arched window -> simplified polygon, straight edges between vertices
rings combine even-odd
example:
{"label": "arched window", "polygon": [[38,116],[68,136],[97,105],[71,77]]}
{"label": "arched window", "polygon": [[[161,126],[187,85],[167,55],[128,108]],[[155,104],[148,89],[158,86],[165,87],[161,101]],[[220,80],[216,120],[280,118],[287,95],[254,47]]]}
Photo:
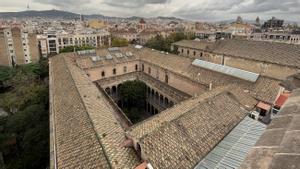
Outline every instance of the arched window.
{"label": "arched window", "polygon": [[116,68],[114,68],[113,71],[113,75],[116,75]]}
{"label": "arched window", "polygon": [[181,53],[184,53],[184,49],[181,49]]}
{"label": "arched window", "polygon": [[151,67],[148,68],[148,73],[151,74]]}
{"label": "arched window", "polygon": [[127,67],[125,66],[123,68],[125,74],[127,71]]}
{"label": "arched window", "polygon": [[104,77],[105,77],[105,73],[106,72],[102,71],[101,76]]}
{"label": "arched window", "polygon": [[144,71],[144,64],[142,64],[142,71]]}
{"label": "arched window", "polygon": [[138,69],[138,65],[136,63],[135,68],[136,72]]}
{"label": "arched window", "polygon": [[193,55],[196,56],[196,51],[195,52],[194,50]]}
{"label": "arched window", "polygon": [[188,49],[187,52],[188,56],[190,53],[190,51]]}
{"label": "arched window", "polygon": [[169,79],[168,75],[165,75],[165,82],[168,83]]}

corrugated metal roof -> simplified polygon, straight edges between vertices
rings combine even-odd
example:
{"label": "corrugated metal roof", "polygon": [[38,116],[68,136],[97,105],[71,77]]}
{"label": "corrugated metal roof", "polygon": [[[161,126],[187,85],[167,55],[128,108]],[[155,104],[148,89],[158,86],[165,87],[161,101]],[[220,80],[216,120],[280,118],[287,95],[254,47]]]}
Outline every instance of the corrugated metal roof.
{"label": "corrugated metal roof", "polygon": [[223,65],[213,63],[197,59],[195,59],[192,64],[195,66],[197,66],[214,71],[221,73],[239,78],[245,80],[252,82],[256,82],[259,76],[260,75],[252,72],[251,72],[235,68]]}
{"label": "corrugated metal roof", "polygon": [[238,168],[242,162],[246,157],[248,153],[255,144],[264,131],[267,126],[257,121],[252,119],[247,116],[211,151],[201,162],[199,162],[195,169],[216,169],[223,168],[227,169]]}

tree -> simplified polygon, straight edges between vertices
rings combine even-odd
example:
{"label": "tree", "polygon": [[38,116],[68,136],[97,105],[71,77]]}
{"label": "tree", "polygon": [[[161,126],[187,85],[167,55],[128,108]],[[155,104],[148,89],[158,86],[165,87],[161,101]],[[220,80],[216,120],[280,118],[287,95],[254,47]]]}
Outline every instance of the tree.
{"label": "tree", "polygon": [[18,65],[13,68],[2,68],[6,73],[1,72],[2,84],[5,86],[11,86],[8,88],[3,88],[3,90],[0,94],[0,107],[11,114],[9,116],[0,120],[0,128],[2,129],[0,133],[0,145],[1,151],[5,160],[5,169],[24,169],[47,168],[49,165],[49,112],[48,108],[49,106],[48,90],[49,91],[47,79],[48,79],[48,63],[47,59],[42,59],[38,64]]}
{"label": "tree", "polygon": [[118,38],[114,37],[112,40],[112,47],[123,47],[128,46],[129,42],[124,38]]}
{"label": "tree", "polygon": [[149,48],[155,49],[157,50],[173,53],[177,54],[175,53],[178,51],[172,50],[171,49],[172,43],[173,43],[186,39],[188,40],[195,39],[195,36],[193,35],[181,33],[173,33],[168,36],[169,37],[164,38],[163,36],[159,35],[156,36],[148,41],[145,46]]}

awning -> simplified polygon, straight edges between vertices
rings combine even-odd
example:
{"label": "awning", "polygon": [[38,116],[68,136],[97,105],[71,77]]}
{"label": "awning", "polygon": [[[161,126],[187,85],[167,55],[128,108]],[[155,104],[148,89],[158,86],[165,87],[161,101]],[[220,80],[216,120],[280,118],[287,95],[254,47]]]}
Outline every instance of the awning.
{"label": "awning", "polygon": [[263,102],[259,102],[257,105],[258,108],[268,111],[271,109],[271,105],[267,104]]}
{"label": "awning", "polygon": [[282,106],[288,98],[289,95],[287,94],[281,94],[278,98],[275,103],[276,106],[281,107],[282,107]]}

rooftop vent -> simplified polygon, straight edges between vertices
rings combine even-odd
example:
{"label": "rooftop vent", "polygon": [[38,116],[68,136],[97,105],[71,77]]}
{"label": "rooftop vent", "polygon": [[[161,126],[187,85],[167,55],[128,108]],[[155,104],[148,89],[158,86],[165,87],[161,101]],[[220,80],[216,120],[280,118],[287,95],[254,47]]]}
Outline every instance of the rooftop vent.
{"label": "rooftop vent", "polygon": [[108,54],[107,56],[106,54],[106,59],[108,60],[112,60],[113,59],[112,55]]}
{"label": "rooftop vent", "polygon": [[126,52],[126,56],[131,57],[129,56],[133,56],[132,52]]}
{"label": "rooftop vent", "polygon": [[82,56],[83,55],[91,55],[96,54],[96,50],[94,49],[90,50],[77,51],[77,54]]}
{"label": "rooftop vent", "polygon": [[144,47],[140,45],[135,45],[135,48],[138,49],[142,49]]}
{"label": "rooftop vent", "polygon": [[118,58],[122,58],[123,56],[123,54],[121,53],[115,53],[116,57]]}
{"label": "rooftop vent", "polygon": [[95,61],[93,62],[104,60],[99,56],[92,56],[91,59],[92,57],[92,61]]}
{"label": "rooftop vent", "polygon": [[108,51],[112,52],[115,51],[119,51],[119,48],[117,47],[111,47],[113,48],[108,48]]}
{"label": "rooftop vent", "polygon": [[192,65],[207,69],[221,73],[238,78],[248,81],[252,82],[256,82],[259,76],[260,75],[252,72],[251,72],[235,68],[223,65],[221,65],[205,61],[197,59],[195,59],[192,64]]}

